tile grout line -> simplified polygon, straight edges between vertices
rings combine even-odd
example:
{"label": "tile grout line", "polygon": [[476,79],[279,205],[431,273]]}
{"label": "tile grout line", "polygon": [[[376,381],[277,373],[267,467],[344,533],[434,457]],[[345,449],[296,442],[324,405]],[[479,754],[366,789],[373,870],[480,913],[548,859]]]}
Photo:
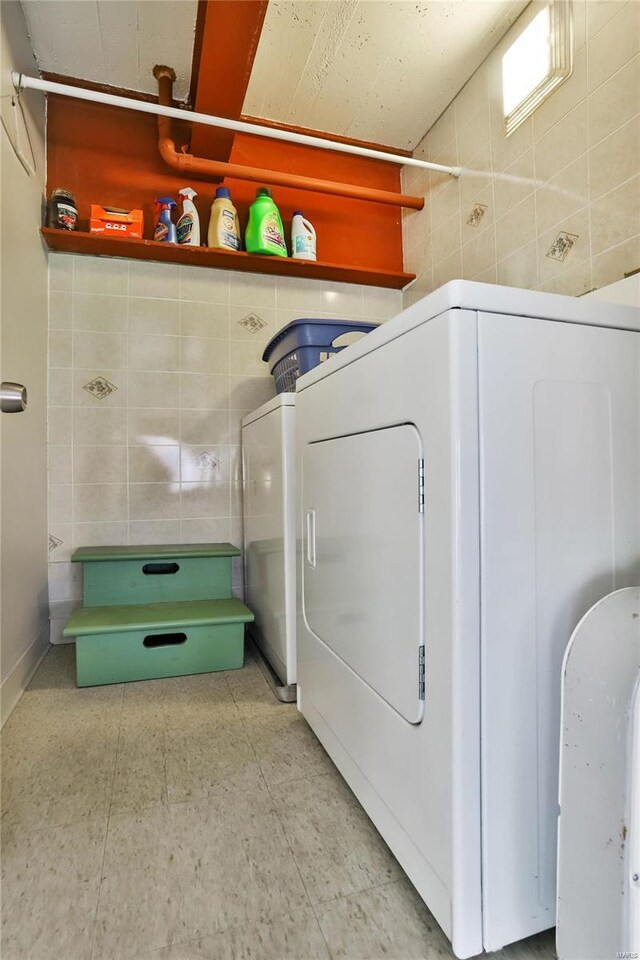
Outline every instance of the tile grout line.
{"label": "tile grout line", "polygon": [[384,881],[350,893],[324,900],[318,901],[317,904],[311,904],[315,914],[316,908],[322,907],[337,903],[377,890],[390,886],[394,886],[402,883],[404,879],[414,889],[413,885],[406,875],[403,870],[403,877]]}
{"label": "tile grout line", "polygon": [[586,116],[586,137],[587,149],[586,156],[587,178],[587,227],[589,234],[589,288],[593,289],[593,278],[594,274],[593,261],[592,206],[593,202],[591,184],[591,154],[592,146],[590,142],[590,119],[591,115],[589,89],[589,62],[590,64],[588,29],[588,11],[585,7],[585,70],[586,100],[585,108]]}
{"label": "tile grout line", "polygon": [[[329,958],[333,960],[334,956],[327,941],[318,916],[317,908],[328,903],[332,903],[398,882],[398,880],[386,880],[381,883],[372,885],[361,890],[355,890],[350,894],[315,903],[310,896],[283,820],[279,812],[276,801],[271,788],[285,786],[291,783],[306,780],[311,781],[331,776],[330,772],[303,777],[298,777],[276,784],[270,785],[265,777],[246,725],[247,717],[242,717],[243,724],[253,753],[259,768],[261,776],[274,807],[274,813],[280,825],[304,889],[317,924],[326,947]],[[346,798],[347,802],[352,806],[358,809],[362,809],[355,795]]]}
{"label": "tile grout line", "polygon": [[[249,746],[258,768],[259,775],[273,803],[273,798],[266,781],[251,739],[246,728],[245,719],[240,712],[231,687],[226,676],[223,676],[225,686],[238,713],[238,718],[227,722],[235,724],[241,723]],[[290,851],[304,890],[309,901],[309,907],[313,908],[296,860],[291,849],[286,833],[274,807],[273,813],[281,827],[284,838]],[[207,794],[198,798],[188,798],[182,801],[167,801],[169,806],[173,806],[190,803],[199,800],[208,800],[212,795]],[[172,941],[164,946],[169,947],[198,943],[205,938],[197,937],[184,941]],[[225,935],[236,928],[236,924],[230,924],[206,936]],[[292,911],[287,911],[282,914],[278,913],[269,916],[268,921],[276,920],[283,916],[289,915]],[[228,942],[228,946],[234,958],[237,957],[232,943]],[[166,769],[166,754],[165,756],[165,771]],[[300,909],[308,909],[307,906]]]}
{"label": "tile grout line", "polygon": [[163,779],[164,783],[163,796],[161,803],[166,802],[166,806],[170,806],[171,802],[169,799],[169,789],[167,767],[167,725],[168,727],[167,716],[164,709],[164,700],[162,706],[162,739],[163,761]]}
{"label": "tile grout line", "polygon": [[269,784],[266,780],[261,765],[245,723],[245,718],[243,717],[243,724],[247,738],[259,768],[261,777],[273,805],[273,812],[280,826],[281,830],[295,866],[310,907],[321,935],[327,951],[328,957],[333,960],[333,955],[330,949],[319,921],[316,913],[315,908],[290,841],[282,818],[278,810],[277,804],[272,792]]}
{"label": "tile grout line", "polygon": [[127,544],[131,544],[130,505],[130,492],[131,488],[130,473],[130,452],[129,419],[130,371],[130,339],[131,335],[130,326],[130,262],[127,260],[126,287],[126,383],[127,394],[126,401],[127,405],[125,413],[126,421],[126,439],[127,443],[126,452],[126,520],[127,524],[126,533],[126,540]]}
{"label": "tile grout line", "polygon": [[97,921],[104,876],[104,871],[113,803],[113,794],[116,776],[122,728],[124,707],[125,687],[123,683],[122,695],[120,701],[120,717],[118,727],[118,735],[114,755],[114,759],[109,806],[106,824],[102,858],[100,866],[98,892],[91,933],[91,940],[88,960],[94,960],[95,934],[96,936]]}
{"label": "tile grout line", "polygon": [[69,439],[71,446],[71,475],[70,479],[71,487],[71,513],[70,517],[71,527],[71,548],[75,548],[75,524],[76,496],[74,480],[75,447],[74,438],[76,418],[74,388],[75,359],[76,343],[75,316],[76,256],[71,258],[71,317],[72,335],[71,346],[70,401],[72,405],[71,420],[71,435]]}
{"label": "tile grout line", "polygon": [[[537,171],[536,152],[536,144],[535,131],[535,123],[532,116],[532,165],[534,185],[533,196],[533,215],[535,231],[535,235],[533,239],[535,254],[534,258],[535,266],[535,288],[540,289],[540,257],[539,253],[540,247],[540,238],[538,208]],[[497,230],[496,232],[496,245],[497,243]]]}
{"label": "tile grout line", "polygon": [[[182,466],[183,444],[183,405],[182,401],[183,383],[182,361],[183,347],[183,301],[182,297],[184,273],[182,266],[179,267],[179,289],[180,299],[178,305],[178,316],[179,354],[178,361],[179,365],[178,386],[178,446],[179,468],[179,481],[178,526],[180,541],[184,542],[182,510]],[[167,789],[166,749],[165,751],[164,775],[165,779],[165,789]]]}

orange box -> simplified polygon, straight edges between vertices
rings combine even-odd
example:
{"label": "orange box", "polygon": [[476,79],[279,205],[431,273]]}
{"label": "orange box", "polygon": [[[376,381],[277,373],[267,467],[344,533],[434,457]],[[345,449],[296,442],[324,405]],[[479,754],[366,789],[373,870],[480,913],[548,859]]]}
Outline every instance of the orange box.
{"label": "orange box", "polygon": [[116,236],[134,238],[142,238],[143,232],[143,210],[135,209],[129,211],[118,208],[105,207],[92,203],[90,219],[90,232],[111,236]]}

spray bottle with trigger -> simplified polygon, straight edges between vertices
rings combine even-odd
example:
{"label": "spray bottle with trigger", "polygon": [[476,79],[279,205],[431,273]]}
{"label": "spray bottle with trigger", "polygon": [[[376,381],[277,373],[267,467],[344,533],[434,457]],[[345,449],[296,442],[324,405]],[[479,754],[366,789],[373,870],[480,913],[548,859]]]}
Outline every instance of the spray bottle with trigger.
{"label": "spray bottle with trigger", "polygon": [[163,242],[176,243],[177,239],[176,227],[171,218],[171,211],[177,204],[171,197],[161,197],[156,200],[156,209],[158,216],[154,234],[154,240]]}
{"label": "spray bottle with trigger", "polygon": [[190,187],[186,187],[178,191],[182,198],[182,213],[178,220],[176,227],[178,243],[188,245],[200,245],[200,230],[199,215],[192,199],[198,194]]}

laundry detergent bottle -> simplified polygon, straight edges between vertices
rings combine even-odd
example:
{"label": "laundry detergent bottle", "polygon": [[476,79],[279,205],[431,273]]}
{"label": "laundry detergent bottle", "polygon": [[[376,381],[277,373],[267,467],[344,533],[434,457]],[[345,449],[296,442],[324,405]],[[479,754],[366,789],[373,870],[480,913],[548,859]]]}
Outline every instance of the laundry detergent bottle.
{"label": "laundry detergent bottle", "polygon": [[220,186],[216,191],[212,206],[208,230],[208,246],[215,249],[223,249],[237,251],[241,249],[241,238],[237,211],[231,200],[229,189]]}
{"label": "laundry detergent bottle", "polygon": [[245,237],[245,247],[247,252],[251,253],[268,255],[287,256],[287,252],[282,221],[279,211],[273,200],[269,189],[263,187],[257,189],[256,198],[249,208],[249,217]]}
{"label": "laundry detergent bottle", "polygon": [[315,261],[317,259],[316,248],[316,233],[314,227],[309,221],[305,219],[303,213],[299,211],[293,214],[291,229],[291,247],[292,257],[295,258]]}
{"label": "laundry detergent bottle", "polygon": [[176,202],[170,197],[164,197],[156,199],[156,209],[158,216],[154,234],[154,240],[163,242],[176,243],[177,239],[176,227],[171,218],[171,210],[177,206]]}
{"label": "laundry detergent bottle", "polygon": [[192,188],[187,187],[178,191],[182,198],[182,213],[176,225],[177,241],[180,244],[200,246],[200,227],[199,216],[196,208],[193,199],[198,194]]}

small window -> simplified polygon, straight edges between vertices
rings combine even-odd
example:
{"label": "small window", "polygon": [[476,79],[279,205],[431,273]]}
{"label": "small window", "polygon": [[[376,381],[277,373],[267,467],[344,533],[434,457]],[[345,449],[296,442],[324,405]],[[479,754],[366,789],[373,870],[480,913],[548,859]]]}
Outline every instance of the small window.
{"label": "small window", "polygon": [[537,12],[512,43],[502,58],[503,108],[506,135],[510,134],[565,80],[571,75],[573,63],[572,22],[572,0],[554,0]]}

